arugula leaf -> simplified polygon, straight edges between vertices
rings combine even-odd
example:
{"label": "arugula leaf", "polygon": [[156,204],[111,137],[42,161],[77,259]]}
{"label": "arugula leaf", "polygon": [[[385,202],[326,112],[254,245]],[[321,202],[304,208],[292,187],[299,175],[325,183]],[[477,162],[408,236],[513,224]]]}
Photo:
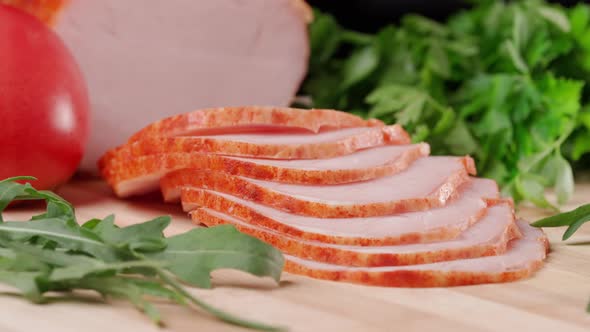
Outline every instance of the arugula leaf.
{"label": "arugula leaf", "polygon": [[146,257],[155,260],[159,260],[168,262],[166,269],[172,272],[182,280],[193,285],[203,288],[211,288],[210,272],[220,268],[232,268],[242,270],[258,276],[270,276],[278,281],[284,263],[282,255],[276,251],[270,250],[271,246],[257,239],[238,232],[233,226],[223,225],[218,227],[203,229],[196,229],[166,239],[166,249],[156,253],[147,253]]}
{"label": "arugula leaf", "polygon": [[278,281],[283,267],[283,258],[280,252],[264,242],[241,233],[231,226],[221,226],[207,229],[196,228],[186,233],[169,238],[164,238],[163,231],[170,223],[170,217],[164,216],[139,224],[121,228],[116,225],[113,214],[103,219],[91,219],[80,226],[77,221],[72,206],[53,192],[35,190],[29,183],[23,184],[14,182],[33,179],[29,177],[18,177],[0,181],[0,209],[5,209],[13,200],[46,200],[47,206],[45,213],[33,217],[27,221],[0,221],[0,282],[12,286],[28,299],[36,303],[46,301],[44,294],[51,291],[68,293],[76,289],[94,290],[104,296],[127,300],[157,324],[163,325],[162,317],[152,302],[154,297],[175,302],[181,305],[192,304],[223,321],[236,325],[262,330],[275,331],[281,328],[243,319],[211,306],[190,294],[177,280],[182,280],[196,286],[210,287],[210,272],[216,269],[225,268],[239,269],[259,276],[269,276]]}
{"label": "arugula leaf", "polygon": [[0,181],[0,192],[2,193],[0,196],[0,221],[3,221],[2,217],[2,213],[11,202],[17,197],[26,194],[25,190],[27,187],[19,184],[14,181],[18,181],[37,180],[33,177],[12,177]]}
{"label": "arugula leaf", "polygon": [[[0,245],[13,251],[18,254],[15,260],[15,266],[5,267],[10,270],[30,270],[31,265],[35,269],[47,270],[49,272],[55,271],[55,267],[79,265],[86,266],[92,266],[103,265],[102,261],[93,258],[85,255],[73,255],[64,250],[57,251],[55,248],[50,249],[46,249],[37,245],[28,243],[14,242],[4,240],[0,240]],[[29,262],[26,260],[32,260]]]}
{"label": "arugula leaf", "polygon": [[581,226],[589,220],[590,220],[590,218],[583,218],[585,219],[580,219],[573,223],[569,225],[569,226],[566,230],[563,235],[562,240],[566,240],[570,238]]}
{"label": "arugula leaf", "polygon": [[29,300],[35,303],[41,303],[45,300],[39,287],[37,280],[45,275],[41,272],[13,271],[6,271],[0,270],[0,282],[11,286],[21,291],[22,295]]}
{"label": "arugula leaf", "polygon": [[531,224],[536,227],[557,227],[568,226],[567,230],[563,235],[563,240],[569,239],[582,225],[590,220],[590,204],[586,204],[579,207],[571,211],[557,214],[537,221]]}
{"label": "arugula leaf", "polygon": [[41,200],[45,200],[47,204],[47,212],[32,219],[51,218],[60,217],[66,221],[71,226],[77,226],[74,209],[71,204],[53,192],[45,190],[37,190],[29,185],[30,186],[24,188],[25,194],[16,198],[29,200],[32,199]]}
{"label": "arugula leaf", "polygon": [[67,266],[54,268],[50,276],[50,281],[68,281],[80,279],[92,275],[114,275],[118,273],[122,273],[127,270],[141,268],[159,268],[165,265],[165,262],[161,262],[145,260],[137,260],[135,261],[128,261],[113,263],[105,263],[98,261],[91,265],[91,262],[86,262],[82,264],[71,264]]}
{"label": "arugula leaf", "polygon": [[118,260],[118,255],[115,249],[104,244],[97,235],[83,228],[69,226],[65,220],[57,218],[41,219],[28,221],[16,222],[5,222],[0,224],[0,236],[15,241],[28,241],[34,237],[39,237],[54,241],[64,248],[82,252],[109,262]]}
{"label": "arugula leaf", "polygon": [[127,248],[135,252],[154,251],[159,251],[165,248],[166,244],[163,238],[163,230],[170,224],[171,218],[168,216],[162,216],[142,223],[120,228],[114,224],[114,216],[110,215],[101,221],[92,226],[92,230],[107,244],[120,248]]}

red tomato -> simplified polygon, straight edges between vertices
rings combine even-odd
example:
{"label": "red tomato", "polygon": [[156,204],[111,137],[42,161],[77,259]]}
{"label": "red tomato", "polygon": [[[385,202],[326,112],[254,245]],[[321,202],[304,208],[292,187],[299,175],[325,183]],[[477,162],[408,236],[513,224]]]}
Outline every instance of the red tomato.
{"label": "red tomato", "polygon": [[57,35],[37,19],[16,9],[0,5],[0,179],[20,175],[31,175],[40,179],[33,184],[38,189],[49,189],[68,180],[75,171],[82,157],[88,134],[89,110],[89,101],[86,85],[80,70],[72,55]]}

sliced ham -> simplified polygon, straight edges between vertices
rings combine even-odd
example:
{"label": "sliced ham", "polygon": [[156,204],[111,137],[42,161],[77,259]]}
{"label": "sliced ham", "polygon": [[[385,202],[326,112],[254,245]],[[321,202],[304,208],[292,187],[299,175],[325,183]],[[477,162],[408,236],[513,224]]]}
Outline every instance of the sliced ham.
{"label": "sliced ham", "polygon": [[126,197],[158,190],[160,178],[171,171],[184,168],[205,169],[216,170],[251,178],[288,183],[311,184],[332,184],[347,183],[366,180],[394,174],[407,168],[417,159],[429,155],[429,146],[424,143],[419,144],[386,146],[363,150],[344,156],[327,159],[281,160],[259,159],[232,157],[203,153],[167,153],[112,160],[101,167],[101,172],[119,197]]}
{"label": "sliced ham", "polygon": [[334,110],[318,109],[307,110],[282,107],[266,107],[251,106],[247,107],[228,107],[200,110],[188,113],[181,114],[157,121],[144,128],[132,136],[128,141],[132,142],[148,137],[169,137],[199,135],[209,135],[233,133],[288,132],[307,132],[317,133],[321,131],[354,127],[383,126],[382,122],[378,120],[364,120],[352,114]]}
{"label": "sliced ham", "polygon": [[410,144],[410,139],[407,133],[398,125],[383,127],[361,127],[344,129],[319,133],[291,133],[271,134],[265,133],[243,134],[225,134],[205,136],[186,136],[170,138],[164,137],[147,137],[140,140],[109,151],[102,157],[99,163],[100,168],[108,167],[109,163],[118,160],[151,154],[187,152],[194,153],[211,153],[224,155],[273,159],[320,159],[331,158],[352,153],[359,150],[379,146],[397,144]]}
{"label": "sliced ham", "polygon": [[378,121],[370,121],[328,110],[307,111],[266,107],[236,107],[204,110],[168,118],[148,126],[130,138],[127,143],[106,153],[98,164],[102,173],[120,197],[154,190],[159,185],[165,200],[171,202],[181,201],[184,210],[190,212],[193,221],[210,226],[229,224],[282,250],[287,258],[286,271],[321,279],[382,286],[427,287],[464,285],[515,280],[529,276],[540,267],[548,249],[547,239],[542,232],[523,222],[515,222],[512,201],[500,198],[496,183],[491,180],[470,178],[476,173],[474,162],[470,157],[429,156],[428,144],[410,144],[410,137],[400,126],[386,126]]}
{"label": "sliced ham", "polygon": [[523,236],[519,239],[512,241],[507,252],[501,255],[408,266],[362,267],[356,267],[331,264],[308,260],[290,255],[285,255],[286,260],[285,271],[292,273],[309,276],[314,278],[355,283],[367,285],[397,287],[434,287],[453,286],[514,281],[528,277],[541,267],[549,247],[548,240],[541,230],[532,227],[523,221],[518,221],[518,226]]}
{"label": "sliced ham", "polygon": [[[499,198],[498,188],[494,180],[482,179],[474,179],[461,187],[461,195],[455,200],[443,207],[424,211],[378,217],[356,218],[332,218],[328,219],[302,216],[289,213],[223,193],[206,190],[191,189],[183,193],[191,198],[191,203],[188,203],[182,198],[184,211],[191,211],[201,207],[221,212],[242,220],[248,224],[274,230],[278,232],[298,239],[345,245],[378,246],[433,242],[454,239],[485,215],[487,207],[496,203]],[[194,221],[200,221],[199,217],[193,215]]]}
{"label": "sliced ham", "polygon": [[[297,185],[251,179],[214,171],[190,169],[174,171],[161,179],[161,190],[166,201],[177,201],[180,195],[180,188],[197,188],[214,190],[277,208],[281,210],[296,214],[326,218],[355,217],[364,217],[384,215],[423,210],[443,206],[458,192],[457,188],[469,180],[469,174],[476,173],[472,158],[467,157],[426,157],[418,160],[407,169],[397,174],[372,180],[338,185]],[[187,203],[193,202],[188,192],[185,197]]]}
{"label": "sliced ham", "polygon": [[321,242],[298,239],[269,228],[250,224],[239,219],[220,212],[205,208],[200,208],[192,212],[192,217],[208,226],[215,226],[225,224],[231,224],[244,233],[254,236],[272,245],[287,254],[306,259],[340,265],[372,267],[377,266],[391,266],[421,264],[502,254],[505,252],[509,241],[520,236],[519,230],[514,223],[512,208],[510,204],[504,203],[488,209],[485,217],[454,240],[424,244],[415,244],[391,246],[373,246],[369,247],[329,244]]}
{"label": "sliced ham", "polygon": [[0,0],[22,8],[49,22],[75,56],[87,80],[93,109],[92,130],[83,165],[87,169],[94,169],[98,158],[106,149],[122,143],[135,131],[151,122],[173,115],[197,109],[227,105],[270,105],[285,106],[290,104],[306,73],[309,53],[308,24],[312,18],[311,10],[303,0],[95,0]]}

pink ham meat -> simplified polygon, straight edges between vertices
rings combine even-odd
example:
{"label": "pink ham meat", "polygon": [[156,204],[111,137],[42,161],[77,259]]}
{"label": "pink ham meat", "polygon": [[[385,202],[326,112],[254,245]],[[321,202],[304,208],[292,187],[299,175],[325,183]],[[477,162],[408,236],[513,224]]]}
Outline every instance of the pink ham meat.
{"label": "pink ham meat", "polygon": [[154,191],[159,188],[159,181],[162,176],[174,170],[185,168],[216,170],[252,178],[289,183],[310,184],[333,184],[346,183],[366,180],[394,174],[407,168],[417,159],[429,155],[429,146],[423,143],[412,145],[386,146],[363,150],[344,156],[327,159],[307,160],[276,160],[233,157],[203,153],[167,153],[142,156],[125,159],[119,158],[111,161],[101,168],[102,174],[120,198]]}
{"label": "pink ham meat", "polygon": [[454,240],[424,244],[415,244],[391,246],[373,246],[369,247],[329,244],[321,242],[298,239],[269,228],[253,225],[223,213],[205,208],[199,208],[193,212],[193,217],[208,226],[215,226],[225,224],[231,224],[244,233],[257,237],[274,246],[286,254],[306,259],[340,265],[373,267],[374,266],[389,266],[421,264],[503,254],[509,241],[520,236],[519,228],[515,225],[511,205],[506,203],[489,208],[485,217]]}
{"label": "pink ham meat", "polygon": [[[184,211],[193,211],[200,207],[224,213],[241,220],[249,225],[270,229],[293,238],[309,241],[318,241],[329,244],[376,246],[423,243],[455,239],[485,215],[487,207],[496,203],[499,199],[498,187],[493,180],[481,179],[474,179],[461,187],[461,195],[455,200],[443,207],[431,210],[378,217],[356,218],[335,218],[327,219],[295,215],[220,192],[194,189],[185,190],[184,194],[191,197],[191,204],[182,199]],[[198,222],[202,219],[193,212],[193,221]]]}
{"label": "pink ham meat", "polygon": [[382,127],[368,127],[351,128],[325,132],[317,134],[309,133],[297,133],[275,134],[261,133],[239,134],[225,134],[206,136],[186,136],[170,138],[164,137],[148,137],[109,151],[101,158],[99,165],[101,169],[108,166],[113,161],[152,154],[188,152],[195,153],[209,153],[233,156],[273,159],[324,159],[349,154],[359,150],[383,145],[400,144],[410,144],[410,139],[407,133],[398,125]]}
{"label": "pink ham meat", "polygon": [[285,255],[286,260],[285,271],[292,273],[309,276],[314,278],[355,283],[367,285],[397,287],[437,287],[467,285],[504,282],[514,281],[528,277],[541,267],[549,247],[548,240],[541,230],[532,227],[523,221],[518,221],[518,226],[523,238],[512,241],[507,252],[501,255],[408,266],[359,267],[331,264],[308,260],[290,255]]}
{"label": "pink ham meat", "polygon": [[270,105],[285,106],[290,103],[306,73],[309,52],[308,23],[312,18],[311,10],[303,0],[197,0],[105,0],[95,1],[73,0],[0,0],[32,12],[51,24],[76,57],[87,80],[93,109],[92,129],[89,143],[83,164],[85,169],[94,169],[98,158],[106,149],[121,143],[137,129],[162,118],[196,109],[224,105]]}
{"label": "pink ham meat", "polygon": [[[457,188],[469,180],[469,174],[476,174],[472,158],[467,157],[426,157],[418,160],[410,167],[401,173],[368,181],[337,185],[328,185],[316,186],[287,184],[246,178],[213,171],[189,169],[172,172],[161,179],[161,188],[166,202],[179,200],[181,187],[208,189],[226,193],[295,214],[327,218],[356,217],[364,217],[384,215],[423,210],[443,206],[458,192]],[[190,195],[185,195],[186,203],[192,203]]]}
{"label": "pink ham meat", "polygon": [[263,132],[274,133],[297,132],[307,132],[318,133],[322,131],[345,128],[375,126],[383,126],[382,122],[376,119],[364,120],[352,114],[334,110],[318,109],[306,110],[282,107],[266,107],[251,106],[247,107],[228,107],[199,110],[177,115],[154,122],[133,135],[128,142],[132,142],[149,137],[169,137],[199,135],[211,135],[233,133],[258,133]]}

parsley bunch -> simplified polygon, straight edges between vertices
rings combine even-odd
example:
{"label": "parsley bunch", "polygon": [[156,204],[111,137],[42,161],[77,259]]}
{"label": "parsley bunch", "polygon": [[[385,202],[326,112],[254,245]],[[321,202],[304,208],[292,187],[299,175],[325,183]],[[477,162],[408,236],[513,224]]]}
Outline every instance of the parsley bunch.
{"label": "parsley bunch", "polygon": [[572,194],[574,184],[571,164],[590,151],[590,96],[587,83],[590,79],[590,6],[584,4],[568,9],[542,1],[530,0],[505,3],[500,1],[480,1],[471,9],[457,13],[442,24],[417,15],[405,15],[399,24],[386,27],[374,35],[355,32],[341,28],[331,16],[316,12],[316,18],[310,29],[312,54],[310,60],[310,70],[301,92],[311,97],[312,106],[342,109],[368,117],[377,117],[389,123],[401,123],[411,133],[414,141],[428,141],[434,154],[469,154],[475,157],[480,174],[498,180],[506,194],[513,196],[516,201],[529,201],[541,207],[555,207],[544,195],[545,188],[555,188],[559,204],[566,202]]}
{"label": "parsley bunch", "polygon": [[[225,322],[255,329],[272,331],[278,328],[240,318],[211,306],[190,294],[180,282],[202,288],[211,288],[210,274],[214,269],[227,268],[238,269],[259,276],[269,276],[279,281],[283,265],[283,256],[278,250],[259,240],[239,232],[232,226],[221,226],[209,228],[196,228],[188,232],[167,238],[162,233],[170,222],[170,217],[160,217],[143,223],[121,228],[116,226],[112,215],[102,219],[93,219],[79,225],[75,217],[74,210],[70,204],[52,192],[35,190],[30,184],[21,184],[14,181],[27,181],[35,178],[19,177],[0,181],[0,283],[7,284],[18,290],[26,298],[36,303],[47,302],[46,292],[59,292],[66,296],[73,290],[93,290],[107,297],[127,300],[158,324],[162,324],[162,318],[153,303],[155,298],[175,302],[186,307],[195,306]],[[46,212],[27,221],[4,221],[1,213],[14,200],[44,200],[48,203]]]}

